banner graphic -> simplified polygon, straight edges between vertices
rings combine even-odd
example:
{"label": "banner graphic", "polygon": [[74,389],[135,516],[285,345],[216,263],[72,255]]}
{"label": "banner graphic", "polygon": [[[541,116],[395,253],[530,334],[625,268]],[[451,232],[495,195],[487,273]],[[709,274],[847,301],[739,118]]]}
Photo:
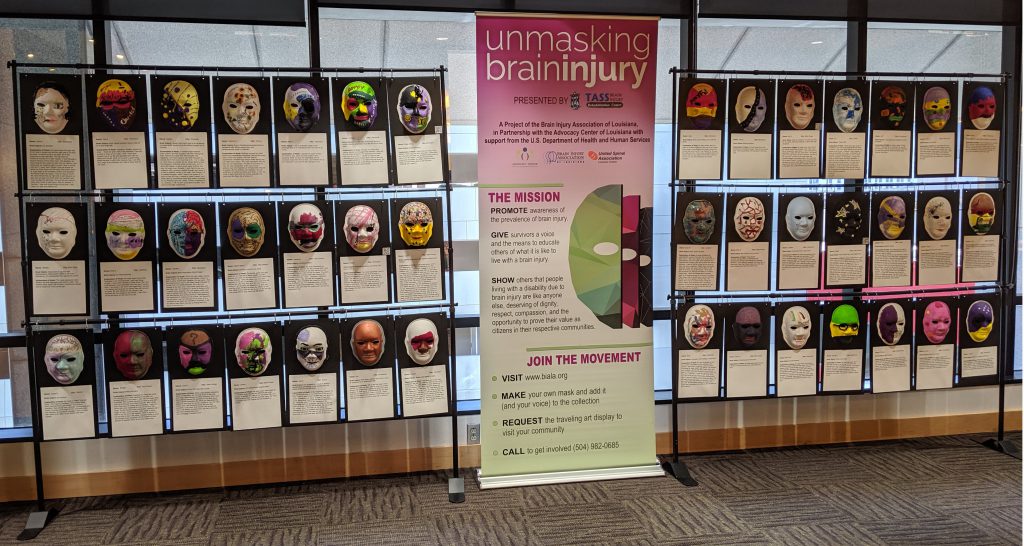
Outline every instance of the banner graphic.
{"label": "banner graphic", "polygon": [[520,16],[477,14],[477,44],[481,325],[482,473],[484,486],[515,485],[516,476],[541,475],[540,480],[557,481],[591,479],[571,471],[596,471],[591,476],[619,477],[660,473],[656,463],[653,405],[653,356],[651,318],[651,243],[657,20],[653,18],[614,19],[544,15]]}

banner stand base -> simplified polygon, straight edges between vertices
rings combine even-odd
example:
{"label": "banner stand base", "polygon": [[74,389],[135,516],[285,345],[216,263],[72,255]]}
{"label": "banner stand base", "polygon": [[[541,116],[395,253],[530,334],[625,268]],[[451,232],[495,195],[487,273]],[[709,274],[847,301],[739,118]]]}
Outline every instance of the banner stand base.
{"label": "banner stand base", "polygon": [[685,463],[681,461],[666,461],[662,463],[662,467],[666,473],[671,475],[684,486],[690,487],[694,487],[699,485],[696,479],[692,477]]}
{"label": "banner stand base", "polygon": [[981,442],[982,445],[990,449],[1003,453],[1019,460],[1021,460],[1021,450],[1014,442],[1007,440],[999,440],[994,438],[990,438]]}
{"label": "banner stand base", "polygon": [[660,465],[651,465],[609,468],[601,469],[523,474],[487,477],[483,476],[482,470],[478,471],[480,490],[508,487],[528,486],[591,481],[664,476],[665,472]]}
{"label": "banner stand base", "polygon": [[448,484],[448,495],[450,503],[461,503],[465,502],[465,491],[464,478],[450,478]]}
{"label": "banner stand base", "polygon": [[27,519],[26,526],[16,538],[19,541],[31,540],[37,537],[40,533],[57,515],[59,510],[51,507],[50,509],[43,511],[32,512]]}

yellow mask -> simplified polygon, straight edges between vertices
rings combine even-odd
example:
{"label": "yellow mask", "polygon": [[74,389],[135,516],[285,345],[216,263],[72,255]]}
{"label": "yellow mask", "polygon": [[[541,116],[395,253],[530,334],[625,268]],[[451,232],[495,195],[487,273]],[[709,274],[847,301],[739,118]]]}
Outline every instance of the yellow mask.
{"label": "yellow mask", "polygon": [[410,246],[419,247],[426,246],[432,235],[433,223],[431,211],[427,205],[418,201],[413,201],[402,207],[399,216],[399,233],[404,242]]}

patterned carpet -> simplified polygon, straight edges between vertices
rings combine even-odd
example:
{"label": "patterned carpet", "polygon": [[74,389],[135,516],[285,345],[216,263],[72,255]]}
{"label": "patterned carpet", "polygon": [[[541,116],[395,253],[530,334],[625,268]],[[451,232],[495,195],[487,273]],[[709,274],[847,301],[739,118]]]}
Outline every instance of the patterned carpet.
{"label": "patterned carpet", "polygon": [[[312,483],[272,487],[249,487],[221,491],[72,499],[66,501],[61,515],[32,544],[76,545],[95,544],[134,544],[154,546],[318,544],[322,545],[407,544],[661,544],[923,544],[1021,544],[1021,461],[984,448],[966,435],[867,444],[769,450],[688,456],[685,460],[701,486],[687,489],[669,477],[479,491],[475,479],[467,479],[467,503],[449,505],[444,473]],[[0,505],[0,543],[13,542],[31,507],[25,504]],[[1020,443],[1020,433],[1010,437]]]}

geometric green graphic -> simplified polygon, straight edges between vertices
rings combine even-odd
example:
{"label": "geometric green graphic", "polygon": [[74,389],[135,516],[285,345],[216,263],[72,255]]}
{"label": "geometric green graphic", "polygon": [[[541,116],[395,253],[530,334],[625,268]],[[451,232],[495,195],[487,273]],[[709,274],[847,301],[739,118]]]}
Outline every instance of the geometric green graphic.
{"label": "geometric green graphic", "polygon": [[622,223],[621,214],[622,185],[608,185],[597,188],[582,201],[576,211],[571,224],[568,260],[573,287],[578,299],[592,311],[598,320],[613,328],[622,328],[621,291],[621,272],[622,268],[621,247]]}

